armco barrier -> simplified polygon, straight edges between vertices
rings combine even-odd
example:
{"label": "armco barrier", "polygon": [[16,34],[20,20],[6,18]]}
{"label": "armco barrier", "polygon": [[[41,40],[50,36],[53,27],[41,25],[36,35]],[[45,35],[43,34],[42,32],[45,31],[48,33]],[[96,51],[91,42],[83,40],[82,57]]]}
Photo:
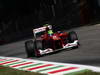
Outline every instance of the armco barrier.
{"label": "armco barrier", "polygon": [[0,65],[2,65],[17,69],[22,70],[34,72],[37,72],[50,75],[62,75],[74,72],[83,71],[87,69],[95,71],[100,72],[100,68],[89,66],[90,67],[82,65],[71,64],[59,63],[44,61],[42,61],[30,59],[26,59],[11,57],[2,57],[1,55],[0,60]]}

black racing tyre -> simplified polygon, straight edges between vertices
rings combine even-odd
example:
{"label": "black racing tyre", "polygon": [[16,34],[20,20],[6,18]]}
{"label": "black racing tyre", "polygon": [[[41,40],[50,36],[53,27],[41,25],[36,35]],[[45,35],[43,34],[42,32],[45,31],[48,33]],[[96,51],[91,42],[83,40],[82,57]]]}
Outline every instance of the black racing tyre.
{"label": "black racing tyre", "polygon": [[75,31],[70,31],[68,34],[68,42],[71,43],[72,43],[76,40],[78,40],[78,39],[77,35]]}
{"label": "black racing tyre", "polygon": [[39,50],[43,50],[42,41],[40,40],[36,40],[34,41],[35,47],[35,51],[34,49],[35,53],[35,57],[40,57],[41,55]]}
{"label": "black racing tyre", "polygon": [[34,46],[34,41],[33,40],[29,40],[25,42],[25,48],[27,55],[27,57],[34,57],[35,56],[35,52],[34,49],[35,51]]}
{"label": "black racing tyre", "polygon": [[38,49],[43,49],[42,41],[40,40],[36,40],[37,48]]}

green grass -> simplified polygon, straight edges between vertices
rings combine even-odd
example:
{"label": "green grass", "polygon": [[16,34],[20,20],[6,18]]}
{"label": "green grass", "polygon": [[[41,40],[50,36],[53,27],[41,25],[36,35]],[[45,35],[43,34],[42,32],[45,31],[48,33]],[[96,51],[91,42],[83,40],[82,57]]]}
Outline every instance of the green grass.
{"label": "green grass", "polygon": [[14,69],[7,67],[0,66],[0,75],[46,75],[44,74],[36,73],[27,71],[23,71]]}
{"label": "green grass", "polygon": [[75,73],[65,74],[66,75],[100,75],[100,73],[91,71],[92,70],[83,70],[85,71],[73,72]]}

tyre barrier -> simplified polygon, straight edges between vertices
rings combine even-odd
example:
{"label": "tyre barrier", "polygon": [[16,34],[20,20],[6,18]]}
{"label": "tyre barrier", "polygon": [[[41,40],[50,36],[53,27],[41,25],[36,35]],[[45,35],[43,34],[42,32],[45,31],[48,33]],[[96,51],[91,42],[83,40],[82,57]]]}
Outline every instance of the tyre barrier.
{"label": "tyre barrier", "polygon": [[56,75],[63,75],[71,73],[78,72],[86,70],[90,70],[98,72],[100,72],[100,68],[99,67],[89,66],[79,65],[73,64],[63,63],[59,63],[53,62],[43,61],[31,59],[25,59],[13,57],[4,57],[0,56],[0,65],[1,65],[13,68],[20,70],[28,71],[41,73],[41,74]]}

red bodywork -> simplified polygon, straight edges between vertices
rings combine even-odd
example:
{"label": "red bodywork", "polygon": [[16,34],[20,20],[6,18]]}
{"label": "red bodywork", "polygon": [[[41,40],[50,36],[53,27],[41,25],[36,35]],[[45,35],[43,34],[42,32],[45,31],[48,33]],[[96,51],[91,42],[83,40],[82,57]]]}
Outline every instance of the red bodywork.
{"label": "red bodywork", "polygon": [[[47,46],[49,42],[49,44],[50,48],[55,49],[63,48],[63,46],[67,44],[67,41],[68,33],[64,32],[59,33],[57,32],[55,33],[51,36],[46,33],[43,35],[42,36],[42,40],[45,47],[46,44]],[[45,44],[44,42],[45,40]]]}

